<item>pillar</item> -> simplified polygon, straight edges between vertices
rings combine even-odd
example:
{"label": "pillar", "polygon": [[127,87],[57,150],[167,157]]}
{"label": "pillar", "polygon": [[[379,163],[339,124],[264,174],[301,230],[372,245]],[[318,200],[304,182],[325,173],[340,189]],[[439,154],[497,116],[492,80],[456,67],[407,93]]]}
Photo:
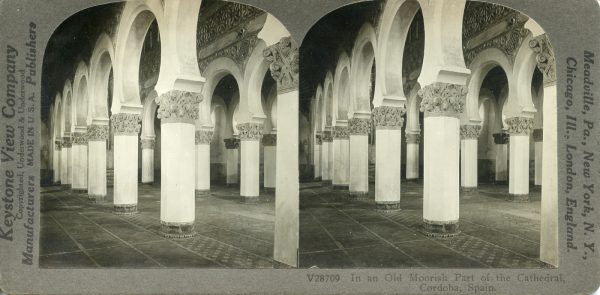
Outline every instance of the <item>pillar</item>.
{"label": "pillar", "polygon": [[333,139],[330,131],[324,131],[322,137],[321,163],[322,177],[323,186],[327,186],[331,184],[332,177],[330,168],[331,166],[331,155]]}
{"label": "pillar", "polygon": [[461,190],[466,193],[477,191],[478,181],[478,138],[482,129],[481,125],[461,125],[460,130],[461,145],[460,149],[461,157],[460,155],[461,163]]}
{"label": "pillar", "polygon": [[142,155],[142,184],[152,184],[154,181],[154,158],[155,138],[147,137],[140,140]]}
{"label": "pillar", "polygon": [[194,224],[195,220],[195,126],[194,122],[198,119],[199,111],[200,95],[193,92],[177,90],[172,90],[159,96],[156,100],[159,107],[158,112],[158,117],[161,121],[161,202],[160,213],[161,229],[164,236],[168,238],[179,238],[190,237],[195,234]]}
{"label": "pillar", "polygon": [[263,136],[262,141],[264,149],[264,163],[263,167],[264,171],[264,187],[267,189],[274,189],[276,185],[276,154],[277,138],[277,134],[267,134]]}
{"label": "pillar", "polygon": [[494,140],[496,147],[495,172],[495,183],[505,185],[508,181],[508,151],[509,135],[506,133],[502,132],[493,134]]}
{"label": "pillar", "polygon": [[380,106],[374,109],[372,116],[376,131],[376,141],[375,200],[376,210],[385,212],[400,210],[401,184],[400,186],[401,172],[401,130],[404,120],[402,117],[406,112],[405,107]]}
{"label": "pillar", "polygon": [[323,141],[322,140],[322,134],[318,134],[315,136],[314,153],[313,159],[314,173],[314,181],[318,182],[322,180],[321,156],[322,146]]}
{"label": "pillar", "polygon": [[517,202],[529,202],[529,152],[530,134],[533,128],[533,119],[526,117],[513,117],[507,119],[506,122],[508,128],[508,132],[510,136],[509,167],[509,200]]}
{"label": "pillar", "polygon": [[349,168],[350,174],[349,178],[350,182],[349,185],[350,197],[354,199],[364,199],[368,198],[369,190],[368,171],[369,167],[368,158],[369,155],[368,138],[371,123],[368,114],[363,118],[354,118],[349,120],[349,131],[350,155]]}
{"label": "pillar", "polygon": [[107,192],[107,180],[106,171],[107,167],[106,160],[107,155],[106,144],[109,134],[109,127],[107,121],[101,121],[101,123],[97,122],[93,122],[93,124],[88,126],[87,133],[89,153],[88,164],[88,199],[95,202],[100,202],[105,199]]}
{"label": "pillar", "polygon": [[424,125],[424,161],[423,214],[424,229],[427,236],[442,237],[452,236],[459,233],[459,183],[460,167],[459,163],[460,133],[460,121],[459,116],[465,106],[466,86],[439,82],[435,82],[419,90],[419,94],[422,98],[421,109],[425,114]]}
{"label": "pillar", "polygon": [[195,196],[207,196],[210,192],[210,178],[211,174],[210,165],[210,145],[214,132],[211,130],[196,130],[195,135]]}
{"label": "pillar", "polygon": [[116,214],[132,214],[137,213],[138,191],[138,134],[141,127],[140,122],[142,117],[138,114],[132,113],[119,113],[111,115],[111,122],[114,135],[114,196],[113,201],[114,209]]}
{"label": "pillar", "polygon": [[533,132],[535,155],[534,159],[535,163],[535,168],[534,185],[538,186],[542,186],[542,179],[543,171],[542,167],[543,157],[543,129],[534,129]]}
{"label": "pillar", "polygon": [[56,183],[60,183],[61,179],[61,162],[60,164],[61,158],[62,142],[61,140],[57,140],[54,142],[55,146],[53,154],[53,182]]}
{"label": "pillar", "polygon": [[244,123],[238,125],[238,129],[241,143],[241,176],[240,193],[241,201],[247,203],[257,203],[259,199],[260,179],[260,142],[262,135],[263,125],[259,123]]}
{"label": "pillar", "polygon": [[349,139],[347,121],[339,121],[335,123],[339,124],[333,127],[333,170],[332,185],[334,190],[348,190],[349,186]]}
{"label": "pillar", "polygon": [[72,176],[71,155],[72,143],[70,133],[66,133],[62,140],[61,159],[61,167],[64,169],[61,169],[61,184],[65,186],[70,187],[72,183]]}
{"label": "pillar", "polygon": [[419,132],[412,132],[406,131],[406,145],[407,149],[406,154],[406,177],[407,181],[418,181],[419,177],[420,164],[419,159],[419,148],[421,137]]}
{"label": "pillar", "polygon": [[237,185],[239,182],[239,174],[238,170],[239,162],[239,153],[238,149],[240,144],[239,139],[235,138],[229,138],[224,140],[226,151],[226,185]]}

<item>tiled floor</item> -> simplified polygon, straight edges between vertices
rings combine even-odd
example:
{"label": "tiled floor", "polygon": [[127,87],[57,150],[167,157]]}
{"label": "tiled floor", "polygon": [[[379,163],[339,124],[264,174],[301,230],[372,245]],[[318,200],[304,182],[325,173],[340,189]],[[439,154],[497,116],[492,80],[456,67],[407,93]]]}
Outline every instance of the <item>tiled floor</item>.
{"label": "tiled floor", "polygon": [[381,213],[374,211],[374,197],[371,193],[371,200],[359,201],[349,200],[344,193],[325,188],[319,184],[305,185],[302,191],[300,203],[300,268],[316,267],[321,268],[369,268],[373,267],[398,268],[414,267],[461,268],[535,268],[546,267],[545,263],[539,262],[540,192],[532,189],[530,203],[514,203],[506,201],[508,186],[480,185],[478,193],[461,194],[460,219],[461,234],[451,238],[431,238],[424,235],[421,230],[422,220],[422,184],[402,182],[402,190],[401,211],[393,213]]}

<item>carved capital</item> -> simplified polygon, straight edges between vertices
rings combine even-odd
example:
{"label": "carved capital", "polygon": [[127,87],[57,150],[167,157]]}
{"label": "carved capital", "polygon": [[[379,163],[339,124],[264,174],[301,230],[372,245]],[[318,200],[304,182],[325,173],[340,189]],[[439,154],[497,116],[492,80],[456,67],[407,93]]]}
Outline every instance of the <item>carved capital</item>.
{"label": "carved capital", "polygon": [[235,138],[226,138],[228,139],[224,139],[224,141],[226,149],[238,149],[239,147],[239,139]]}
{"label": "carved capital", "polygon": [[322,141],[325,142],[331,143],[333,141],[332,132],[330,131],[324,131],[322,137]]}
{"label": "carved capital", "polygon": [[185,123],[194,124],[194,121],[199,118],[199,103],[202,101],[201,94],[187,91],[175,90],[169,91],[156,98],[156,101],[159,106],[158,113],[158,118],[161,119],[161,124],[168,123]]}
{"label": "carved capital", "polygon": [[509,143],[509,138],[510,138],[508,133],[496,133],[494,134],[493,135],[495,144],[500,145],[505,145]]}
{"label": "carved capital", "polygon": [[195,144],[198,145],[203,145],[210,144],[212,140],[214,133],[212,130],[199,130],[195,132]]}
{"label": "carved capital", "polygon": [[315,140],[316,138],[315,143],[317,145],[322,145],[323,139],[322,134],[316,134]]}
{"label": "carved capital", "polygon": [[543,142],[543,129],[534,129],[533,132],[533,138],[535,142]]}
{"label": "carved capital", "polygon": [[370,133],[371,125],[371,120],[367,119],[363,119],[353,118],[348,121],[349,129],[349,134],[352,135],[367,135]]}
{"label": "carved capital", "polygon": [[460,135],[461,139],[477,139],[479,136],[481,132],[482,127],[479,125],[461,125],[460,128]]}
{"label": "carved capital", "polygon": [[508,133],[512,135],[528,135],[532,132],[533,128],[533,118],[517,117],[514,117],[506,119],[506,124],[508,128]]}
{"label": "carved capital", "polygon": [[264,134],[262,138],[262,142],[264,146],[276,146],[277,144],[277,135],[275,134]]}
{"label": "carved capital", "polygon": [[55,149],[56,151],[60,151],[62,148],[62,141],[58,140],[57,140],[53,143],[55,143]]}
{"label": "carved capital", "polygon": [[62,148],[71,148],[72,146],[72,142],[71,137],[63,137],[62,144]]}
{"label": "carved capital", "polygon": [[467,92],[467,88],[462,85],[451,84],[447,83],[438,82],[427,86],[419,90],[418,95],[423,98],[419,109],[428,115],[439,116],[456,116],[463,112]]}
{"label": "carved capital", "polygon": [[111,115],[111,122],[113,131],[115,135],[136,135],[140,132],[141,126],[140,121],[141,123],[141,116],[137,114],[123,113],[120,113]]}
{"label": "carved capital", "polygon": [[340,140],[349,139],[349,130],[347,126],[334,126],[332,132],[333,141],[334,140]]}
{"label": "carved capital", "polygon": [[421,136],[419,133],[406,133],[406,143],[409,144],[420,144]]}
{"label": "carved capital", "polygon": [[108,140],[109,134],[109,126],[107,125],[89,125],[87,129],[87,130],[88,141],[104,141]]}
{"label": "carved capital", "polygon": [[239,134],[240,140],[253,141],[259,141],[261,138],[263,134],[263,126],[262,124],[254,123],[245,123],[241,124],[238,124],[237,127]]}
{"label": "carved capital", "polygon": [[556,68],[555,57],[553,49],[546,34],[543,34],[532,39],[529,43],[530,48],[537,54],[537,65],[539,69],[543,74],[544,80],[544,85],[552,85],[556,84]]}
{"label": "carved capital", "polygon": [[376,128],[379,129],[395,129],[399,130],[403,127],[404,119],[401,117],[406,113],[406,109],[403,107],[380,106],[380,107],[374,108],[372,115],[372,119]]}
{"label": "carved capital", "polygon": [[278,89],[278,93],[284,93],[296,90],[298,90],[299,80],[299,59],[298,48],[297,46],[291,37],[284,37],[277,43],[267,48],[263,51],[263,56],[270,64],[270,69],[272,77],[277,81]]}
{"label": "carved capital", "polygon": [[72,143],[74,145],[87,145],[88,140],[87,139],[86,133],[76,132],[74,134],[73,132]]}
{"label": "carved capital", "polygon": [[141,149],[154,149],[155,145],[155,139],[149,138],[145,138],[147,139],[141,139],[140,144],[141,142]]}

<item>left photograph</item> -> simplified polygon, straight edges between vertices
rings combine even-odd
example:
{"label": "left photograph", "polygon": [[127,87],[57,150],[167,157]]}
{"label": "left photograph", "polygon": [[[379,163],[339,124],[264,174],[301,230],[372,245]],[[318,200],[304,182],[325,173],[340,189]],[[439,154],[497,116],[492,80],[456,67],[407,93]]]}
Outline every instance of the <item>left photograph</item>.
{"label": "left photograph", "polygon": [[116,3],[92,7],[72,15],[55,30],[45,50],[42,73],[41,116],[41,211],[39,267],[44,268],[296,268],[298,264],[298,238],[299,158],[286,156],[299,154],[298,47],[285,27],[274,17],[261,9],[233,2],[200,0],[149,0]]}

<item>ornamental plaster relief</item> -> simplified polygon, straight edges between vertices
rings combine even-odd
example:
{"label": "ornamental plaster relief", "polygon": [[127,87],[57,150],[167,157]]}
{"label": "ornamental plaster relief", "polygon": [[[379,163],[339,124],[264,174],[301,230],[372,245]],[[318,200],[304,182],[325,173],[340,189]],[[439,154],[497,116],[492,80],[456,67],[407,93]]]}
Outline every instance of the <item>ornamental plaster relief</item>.
{"label": "ornamental plaster relief", "polygon": [[170,123],[185,123],[194,124],[194,121],[199,118],[199,103],[202,101],[201,94],[187,91],[175,90],[168,91],[155,99],[159,107],[158,110],[158,118],[161,119],[161,124]]}
{"label": "ornamental plaster relief", "polygon": [[195,144],[198,145],[206,145],[211,143],[214,133],[212,130],[199,130],[195,132]]}
{"label": "ornamental plaster relief", "polygon": [[72,146],[72,142],[70,137],[63,137],[62,144],[62,148],[71,148]]}
{"label": "ornamental plaster relief", "polygon": [[55,140],[55,149],[56,151],[60,151],[62,148],[62,142],[57,140],[56,142]]}
{"label": "ornamental plaster relief", "polygon": [[318,145],[322,145],[323,139],[321,134],[317,134],[316,136],[316,140],[315,144]]}
{"label": "ornamental plaster relief", "polygon": [[481,132],[482,128],[480,125],[461,125],[460,128],[460,133],[461,139],[477,139],[479,136]]}
{"label": "ornamental plaster relief", "polygon": [[87,130],[88,141],[104,141],[108,140],[109,134],[109,126],[107,125],[89,125],[87,129]]}
{"label": "ornamental plaster relief", "polygon": [[403,107],[382,106],[373,109],[372,115],[372,119],[374,124],[377,129],[401,129],[405,120],[401,117],[406,113],[406,109]]}
{"label": "ornamental plaster relief", "polygon": [[238,124],[237,127],[239,134],[240,140],[253,141],[259,141],[261,138],[263,134],[263,125],[258,123],[245,123],[243,124]]}
{"label": "ornamental plaster relief", "polygon": [[537,54],[537,65],[539,69],[543,74],[545,86],[552,85],[556,85],[556,65],[554,51],[552,46],[546,34],[544,34],[530,40],[529,45],[532,50]]}
{"label": "ornamental plaster relief", "polygon": [[279,94],[286,93],[291,91],[298,90],[299,76],[299,55],[297,46],[291,37],[284,37],[277,43],[267,48],[263,51],[263,56],[266,61],[270,63],[270,69],[272,77],[277,81],[277,90]]}
{"label": "ornamental plaster relief", "polygon": [[331,143],[333,140],[333,139],[331,131],[324,131],[322,137],[322,141],[325,142]]}
{"label": "ornamental plaster relief", "polygon": [[363,119],[353,118],[348,121],[349,129],[349,134],[352,135],[367,135],[370,133],[371,125],[371,120],[369,119]]}
{"label": "ornamental plaster relief", "polygon": [[75,132],[77,133],[73,133],[72,142],[73,145],[87,145],[88,140],[87,139],[86,133]]}
{"label": "ornamental plaster relief", "polygon": [[113,131],[115,135],[136,135],[140,132],[141,126],[141,116],[137,114],[123,113],[119,113],[117,114],[113,114],[110,119]]}
{"label": "ornamental plaster relief", "polygon": [[349,139],[349,128],[346,126],[334,126],[332,132],[332,136],[334,140],[338,139],[339,140]]}
{"label": "ornamental plaster relief", "polygon": [[517,117],[514,117],[506,119],[506,124],[508,128],[508,133],[512,135],[528,135],[532,132],[533,128],[533,118]]}
{"label": "ornamental plaster relief", "polygon": [[419,90],[418,95],[422,97],[422,101],[420,107],[420,111],[424,112],[429,115],[446,116],[455,116],[463,112],[467,91],[467,86],[446,83],[438,82],[427,86]]}

